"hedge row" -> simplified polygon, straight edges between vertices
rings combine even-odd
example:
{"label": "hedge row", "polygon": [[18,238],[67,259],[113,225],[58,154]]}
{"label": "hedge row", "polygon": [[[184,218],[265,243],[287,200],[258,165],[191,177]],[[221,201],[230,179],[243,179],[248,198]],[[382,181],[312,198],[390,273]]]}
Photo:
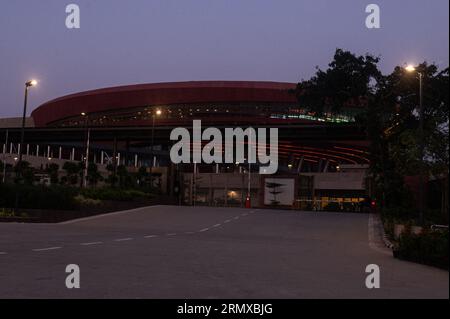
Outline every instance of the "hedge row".
{"label": "hedge row", "polygon": [[449,270],[449,231],[442,232],[440,231],[430,231],[419,235],[405,233],[400,237],[397,248],[395,249],[394,254],[397,258],[420,263]]}
{"label": "hedge row", "polygon": [[30,185],[2,184],[0,187],[0,207],[9,208],[14,208],[16,204],[16,195],[18,198],[18,207],[25,209],[39,209],[62,210],[70,210],[77,209],[77,204],[75,197],[77,194],[77,190],[73,188],[58,186],[34,186]]}

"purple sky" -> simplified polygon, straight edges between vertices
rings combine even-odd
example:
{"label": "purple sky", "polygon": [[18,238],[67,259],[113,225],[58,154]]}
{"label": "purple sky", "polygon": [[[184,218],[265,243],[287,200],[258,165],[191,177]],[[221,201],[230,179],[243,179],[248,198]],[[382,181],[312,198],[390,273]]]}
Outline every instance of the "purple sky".
{"label": "purple sky", "polygon": [[[264,80],[294,82],[309,78],[314,72],[315,65],[325,68],[337,46],[361,54],[368,52],[382,56],[381,69],[388,74],[395,65],[426,60],[447,68],[449,61],[449,0],[327,0],[131,0],[72,0],[67,2],[59,0],[16,0],[0,2],[0,117],[21,116],[24,82],[30,78],[36,78],[41,82],[30,94],[29,110],[33,109],[45,101],[74,92],[103,87],[139,83],[194,80]],[[81,7],[81,30],[68,30],[65,26],[65,5],[75,3]],[[371,3],[377,3],[381,9],[381,30],[370,30],[365,27],[365,6]]]}

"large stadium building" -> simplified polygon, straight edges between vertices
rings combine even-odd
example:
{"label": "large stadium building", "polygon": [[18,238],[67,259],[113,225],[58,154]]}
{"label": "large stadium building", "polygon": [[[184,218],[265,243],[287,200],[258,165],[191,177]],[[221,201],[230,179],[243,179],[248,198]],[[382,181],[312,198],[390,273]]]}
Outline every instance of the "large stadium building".
{"label": "large stadium building", "polygon": [[[365,132],[354,123],[354,118],[361,110],[360,106],[349,107],[337,116],[327,115],[319,117],[308,111],[295,96],[296,84],[269,82],[203,81],[133,85],[101,89],[69,95],[48,102],[35,109],[27,119],[24,145],[20,146],[21,119],[0,119],[0,143],[3,147],[3,161],[14,166],[20,147],[26,161],[41,169],[50,163],[57,163],[61,168],[66,161],[84,161],[89,148],[89,162],[95,162],[106,175],[108,164],[116,169],[121,164],[133,173],[143,166],[152,172],[154,185],[167,194],[179,193],[180,201],[189,204],[224,205],[243,205],[250,185],[253,206],[262,206],[275,203],[286,206],[298,203],[302,205],[309,203],[322,207],[331,201],[355,203],[370,193],[366,173],[369,162]],[[202,125],[222,129],[230,127],[279,128],[279,172],[273,176],[258,175],[257,165],[243,163],[210,165],[172,164],[169,157],[169,152],[173,142],[169,139],[170,132],[177,127],[192,129],[192,120],[202,120]],[[278,190],[270,189],[275,184]],[[279,197],[272,198],[275,192]]]}

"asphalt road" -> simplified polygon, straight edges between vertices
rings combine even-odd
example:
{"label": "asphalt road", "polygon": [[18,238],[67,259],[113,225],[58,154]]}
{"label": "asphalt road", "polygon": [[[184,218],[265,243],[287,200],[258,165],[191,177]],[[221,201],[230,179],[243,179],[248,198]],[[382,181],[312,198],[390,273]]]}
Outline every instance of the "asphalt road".
{"label": "asphalt road", "polygon": [[[449,272],[417,264],[396,260],[382,247],[373,234],[368,215],[335,213],[304,213],[288,211],[160,206],[147,208],[64,224],[48,225],[22,224],[0,224],[0,298],[238,298],[449,298]],[[81,289],[67,289],[65,285],[66,276],[65,269],[68,264],[78,264],[81,271]],[[377,264],[381,271],[381,289],[367,289],[365,285],[367,264]]]}

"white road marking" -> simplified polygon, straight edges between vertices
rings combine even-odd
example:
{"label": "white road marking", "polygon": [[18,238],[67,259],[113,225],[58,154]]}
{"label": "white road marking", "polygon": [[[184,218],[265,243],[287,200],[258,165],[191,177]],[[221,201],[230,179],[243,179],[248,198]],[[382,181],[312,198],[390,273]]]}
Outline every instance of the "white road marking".
{"label": "white road marking", "polygon": [[147,235],[149,236],[144,236],[144,238],[155,238],[159,236],[156,235]]}
{"label": "white road marking", "polygon": [[103,214],[99,215],[72,220],[60,223],[58,224],[60,225],[64,225],[76,223],[86,221],[107,217],[137,212],[144,210],[148,210],[148,209],[161,207],[163,205],[156,205],[154,206],[150,206],[133,209],[129,210],[116,212]]}
{"label": "white road marking", "polygon": [[237,216],[233,218],[236,220],[239,219],[239,216]]}
{"label": "white road marking", "polygon": [[6,255],[8,253],[4,252],[0,252],[0,255]]}
{"label": "white road marking", "polygon": [[37,252],[48,251],[61,249],[63,247],[49,247],[47,248],[33,249],[34,252]]}
{"label": "white road marking", "polygon": [[232,221],[228,219],[229,220],[225,220],[224,223],[228,223]]}
{"label": "white road marking", "polygon": [[195,232],[189,231],[187,232],[185,232],[185,234],[190,235],[195,234]]}
{"label": "white road marking", "polygon": [[178,234],[174,233],[168,233],[170,234],[166,234],[166,236],[175,236]]}
{"label": "white road marking", "polygon": [[223,224],[218,223],[220,224],[216,224],[212,227],[219,227]]}
{"label": "white road marking", "polygon": [[201,232],[205,232],[209,230],[211,228],[205,228],[201,230],[199,231]]}
{"label": "white road marking", "polygon": [[88,246],[95,245],[103,244],[103,242],[90,242],[86,243],[81,243],[80,245],[84,246]]}
{"label": "white road marking", "polygon": [[117,239],[114,241],[119,242],[130,241],[134,239],[132,238],[123,238],[121,239]]}

